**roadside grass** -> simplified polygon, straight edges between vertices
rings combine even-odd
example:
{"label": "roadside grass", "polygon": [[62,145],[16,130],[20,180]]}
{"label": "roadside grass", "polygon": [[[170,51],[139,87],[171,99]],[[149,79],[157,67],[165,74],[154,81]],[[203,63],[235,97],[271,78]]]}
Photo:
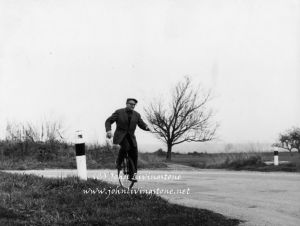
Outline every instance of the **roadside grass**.
{"label": "roadside grass", "polygon": [[[189,225],[207,225],[211,226],[218,225],[222,226],[237,225],[241,222],[236,219],[230,219],[216,213],[206,210],[186,207],[170,203],[158,196],[151,194],[140,193],[134,194],[119,194],[115,193],[108,196],[107,191],[112,191],[119,188],[117,186],[93,179],[89,179],[84,182],[75,177],[52,179],[39,177],[31,175],[22,175],[0,172],[0,225],[129,225]],[[99,192],[93,194],[87,191],[97,191],[106,191],[102,194]]]}
{"label": "roadside grass", "polygon": [[[70,169],[76,169],[76,158],[74,144],[56,143],[52,144],[48,143],[21,143],[5,141],[0,141],[0,170],[24,170],[53,168]],[[118,153],[104,145],[86,145],[86,149],[87,169],[115,169],[115,161]],[[164,168],[168,166],[165,163],[154,156],[143,155],[143,153],[139,153],[138,166],[140,169],[147,168]]]}
{"label": "roadside grass", "polygon": [[[29,157],[17,159],[7,158],[8,157],[0,158],[0,170],[20,170],[43,169],[58,169],[56,168],[64,169],[76,169],[76,160],[75,153],[68,158],[62,158],[44,161],[40,161],[34,158]],[[115,157],[110,153],[100,153],[97,159],[93,159],[92,155],[86,154],[87,163],[87,169],[115,169]],[[155,156],[150,156],[139,153],[138,165],[139,169],[143,169],[148,168],[146,169],[166,168],[167,166],[163,159],[159,159]]]}
{"label": "roadside grass", "polygon": [[273,164],[269,165],[266,164],[267,161],[271,162],[275,159],[272,152],[259,152],[247,153],[241,152],[243,153],[228,153],[224,161],[219,164],[213,165],[208,166],[208,168],[222,168],[236,170],[244,170],[259,171],[266,172],[277,171],[296,172],[300,172],[300,155],[298,154],[291,155],[290,153],[285,152],[281,152],[279,158],[280,161],[288,161],[288,163],[283,163],[278,166],[274,166]]}
{"label": "roadside grass", "polygon": [[[257,155],[255,155],[251,156],[242,154],[237,154],[239,155],[232,155],[229,157],[227,157],[225,161],[219,165],[217,165],[213,168],[223,168],[237,170],[249,170],[253,169],[254,170],[260,167],[263,167],[267,165],[262,161],[262,160],[261,156]],[[233,158],[231,157],[234,156]]]}

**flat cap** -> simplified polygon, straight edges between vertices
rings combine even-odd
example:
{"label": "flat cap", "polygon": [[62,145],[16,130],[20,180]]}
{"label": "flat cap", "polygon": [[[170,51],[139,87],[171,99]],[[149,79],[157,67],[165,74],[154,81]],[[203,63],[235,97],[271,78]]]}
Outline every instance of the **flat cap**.
{"label": "flat cap", "polygon": [[134,101],[136,105],[138,102],[135,98],[127,98],[126,104],[127,103],[130,101]]}

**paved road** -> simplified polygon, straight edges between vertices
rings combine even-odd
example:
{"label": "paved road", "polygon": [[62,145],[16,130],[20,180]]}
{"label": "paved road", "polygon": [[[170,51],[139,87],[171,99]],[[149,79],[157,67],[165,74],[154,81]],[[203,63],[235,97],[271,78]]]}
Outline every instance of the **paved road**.
{"label": "paved road", "polygon": [[[161,192],[163,197],[167,199],[171,202],[199,208],[209,209],[227,216],[233,217],[246,221],[242,225],[296,226],[300,225],[300,174],[294,173],[273,173],[224,171],[220,170],[196,170],[191,168],[177,169],[175,164],[172,170],[143,170],[139,171],[139,182],[136,188],[144,190],[152,189],[156,192]],[[35,170],[31,171],[17,171],[21,173],[30,173],[47,177],[63,177],[76,175],[76,170]],[[115,183],[117,183],[116,172],[111,170],[88,170],[88,177],[93,177]]]}

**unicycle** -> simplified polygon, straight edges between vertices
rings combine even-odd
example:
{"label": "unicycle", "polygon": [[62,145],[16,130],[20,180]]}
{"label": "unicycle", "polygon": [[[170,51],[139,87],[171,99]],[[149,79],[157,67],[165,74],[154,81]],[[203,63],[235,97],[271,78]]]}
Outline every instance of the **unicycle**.
{"label": "unicycle", "polygon": [[[117,173],[118,179],[120,186],[127,189],[131,189],[135,183],[136,182],[132,181],[129,180],[130,170],[133,170],[130,172],[136,172],[135,169],[135,167],[133,161],[128,154],[127,150],[126,153],[120,167],[118,168],[117,169]],[[115,159],[117,159],[113,152],[119,153],[118,152],[120,149],[120,145],[114,145],[110,139],[107,139],[107,144],[110,150],[112,150],[113,156],[114,154]]]}
{"label": "unicycle", "polygon": [[129,156],[127,152],[126,151],[126,155],[125,155],[123,160],[121,164],[121,167],[117,169],[117,173],[119,182],[122,187],[124,188],[131,189],[133,186],[135,182],[130,180],[129,181],[130,170],[132,171],[130,172],[135,172],[135,167],[133,161]]}

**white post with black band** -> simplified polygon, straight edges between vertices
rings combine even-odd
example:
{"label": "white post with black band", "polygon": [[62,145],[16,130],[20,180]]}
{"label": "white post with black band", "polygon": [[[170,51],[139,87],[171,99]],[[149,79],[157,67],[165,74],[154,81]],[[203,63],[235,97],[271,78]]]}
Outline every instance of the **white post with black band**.
{"label": "white post with black band", "polygon": [[87,171],[86,162],[85,147],[85,143],[83,138],[82,131],[76,131],[75,149],[76,153],[76,161],[77,167],[78,177],[83,180],[87,180]]}
{"label": "white post with black band", "polygon": [[277,166],[279,165],[278,151],[278,148],[275,148],[274,153],[274,165]]}

